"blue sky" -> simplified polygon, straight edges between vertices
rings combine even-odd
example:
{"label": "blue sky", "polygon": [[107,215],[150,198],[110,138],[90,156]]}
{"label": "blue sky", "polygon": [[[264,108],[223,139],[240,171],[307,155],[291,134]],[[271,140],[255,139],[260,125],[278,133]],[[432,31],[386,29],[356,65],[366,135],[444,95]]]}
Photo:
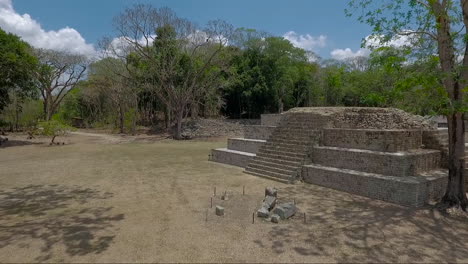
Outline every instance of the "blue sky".
{"label": "blue sky", "polygon": [[[90,45],[94,44],[105,35],[112,36],[112,18],[126,7],[136,3],[149,3],[159,7],[166,6],[172,8],[178,15],[202,25],[210,20],[219,18],[227,21],[237,27],[245,27],[263,30],[278,36],[285,36],[298,46],[312,50],[325,58],[334,57],[338,58],[342,57],[365,54],[366,52],[360,49],[360,40],[371,33],[369,26],[358,23],[355,18],[343,15],[347,0],[232,0],[228,1],[218,0],[139,0],[81,0],[77,1],[67,0],[0,0],[0,26],[6,30],[21,36],[27,41],[36,46],[46,45],[57,46],[59,50],[71,45],[83,45],[75,50],[90,50]],[[65,39],[63,46],[53,43],[61,38]],[[2,5],[4,12],[7,12],[2,22]],[[35,30],[27,28],[29,22]],[[40,36],[38,31],[42,32],[44,36]]]}

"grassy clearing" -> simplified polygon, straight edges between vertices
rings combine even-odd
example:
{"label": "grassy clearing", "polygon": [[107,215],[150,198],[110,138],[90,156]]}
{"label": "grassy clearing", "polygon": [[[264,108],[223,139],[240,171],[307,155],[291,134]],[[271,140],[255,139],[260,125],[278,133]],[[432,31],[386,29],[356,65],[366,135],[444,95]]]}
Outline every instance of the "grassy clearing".
{"label": "grassy clearing", "polygon": [[[431,208],[414,210],[310,185],[285,185],[243,174],[241,169],[207,161],[210,148],[225,146],[225,140],[209,141],[183,141],[161,140],[153,143],[136,141],[111,145],[105,138],[74,135],[65,140],[69,145],[51,147],[41,144],[20,144],[0,149],[0,261],[5,262],[171,262],[363,262],[413,262],[468,261],[468,220],[442,216]],[[283,199],[295,198],[301,211],[307,213],[308,222],[292,221],[276,225],[259,221],[251,224],[251,212],[261,200],[264,188],[272,185],[278,186]],[[245,184],[248,196],[226,203],[227,217],[217,219],[210,210],[207,222],[205,218],[214,186],[219,192],[229,190],[240,195]]]}

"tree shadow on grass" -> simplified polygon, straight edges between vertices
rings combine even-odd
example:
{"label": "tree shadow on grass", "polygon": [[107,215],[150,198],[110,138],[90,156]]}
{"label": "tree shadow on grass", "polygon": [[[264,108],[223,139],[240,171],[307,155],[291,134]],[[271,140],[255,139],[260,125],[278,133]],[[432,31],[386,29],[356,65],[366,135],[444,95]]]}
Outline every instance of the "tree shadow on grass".
{"label": "tree shadow on grass", "polygon": [[30,185],[25,187],[17,188],[0,192],[0,248],[12,245],[27,247],[38,240],[42,243],[41,255],[36,258],[37,261],[46,261],[53,257],[53,249],[57,246],[64,246],[67,254],[71,256],[81,256],[93,253],[98,254],[106,250],[115,238],[115,231],[114,222],[124,220],[124,214],[112,214],[112,207],[89,206],[94,202],[112,197],[113,193],[102,193],[89,188],[58,186],[60,185]]}
{"label": "tree shadow on grass", "polygon": [[296,198],[301,213],[306,212],[307,224],[293,220],[288,223],[273,226],[267,236],[268,240],[273,252],[280,254],[288,250],[292,250],[301,255],[314,257],[327,257],[339,262],[396,262],[445,261],[449,262],[468,261],[468,218],[464,216],[455,216],[445,215],[437,208],[429,205],[423,208],[408,208],[345,193],[313,185],[304,184],[299,186],[290,186],[280,189],[279,194],[285,200]]}
{"label": "tree shadow on grass", "polygon": [[0,144],[0,149],[3,148],[15,147],[33,145],[41,145],[45,143],[41,142],[36,142],[24,140],[10,139],[9,140]]}

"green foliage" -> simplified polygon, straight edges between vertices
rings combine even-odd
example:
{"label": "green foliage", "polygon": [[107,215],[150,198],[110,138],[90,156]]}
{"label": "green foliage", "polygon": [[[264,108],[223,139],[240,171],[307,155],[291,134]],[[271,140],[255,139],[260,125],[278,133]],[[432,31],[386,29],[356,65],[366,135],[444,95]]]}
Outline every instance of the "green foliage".
{"label": "green foliage", "polygon": [[64,136],[68,134],[70,132],[74,130],[75,129],[69,126],[70,125],[65,124],[58,120],[57,120],[55,116],[50,120],[48,121],[43,121],[38,124],[41,134],[46,136],[51,137],[51,143],[54,143],[55,138],[58,136]]}
{"label": "green foliage", "polygon": [[12,131],[27,128],[27,129],[32,128],[36,126],[38,121],[42,116],[42,109],[43,105],[40,100],[24,98],[24,99],[14,93],[10,95],[10,104],[8,104],[0,114],[0,120],[2,120],[2,124],[0,126]]}
{"label": "green foliage", "polygon": [[12,34],[7,33],[0,28],[0,111],[9,103],[11,92],[14,92],[22,97],[32,96],[37,93],[34,76],[34,69],[37,67],[38,61],[36,57],[32,55],[31,47],[17,36]]}

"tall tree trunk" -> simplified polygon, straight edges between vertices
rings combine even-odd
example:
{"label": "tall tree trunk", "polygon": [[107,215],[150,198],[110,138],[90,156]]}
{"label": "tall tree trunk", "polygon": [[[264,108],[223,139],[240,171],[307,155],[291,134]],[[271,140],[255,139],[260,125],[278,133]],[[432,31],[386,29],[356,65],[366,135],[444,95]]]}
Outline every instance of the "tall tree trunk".
{"label": "tall tree trunk", "polygon": [[175,139],[179,140],[182,139],[182,130],[183,114],[183,110],[178,109],[176,113],[176,120],[175,135]]}
{"label": "tall tree trunk", "polygon": [[278,100],[278,113],[281,113],[279,114],[283,113],[284,109],[284,105],[282,100],[280,97]]}
{"label": "tall tree trunk", "polygon": [[120,131],[119,133],[123,134],[124,132],[124,113],[122,105],[119,105],[119,131]]}
{"label": "tall tree trunk", "polygon": [[467,204],[467,198],[466,196],[464,175],[465,169],[465,136],[464,138],[465,131],[464,122],[462,113],[457,113],[447,116],[449,136],[449,178],[446,193],[441,201],[450,207],[455,206],[459,206],[464,210],[466,210]]}
{"label": "tall tree trunk", "polygon": [[[451,109],[452,113],[447,116],[449,139],[449,155],[448,159],[449,173],[448,183],[445,195],[442,199],[442,203],[450,207],[460,207],[465,211],[468,202],[464,187],[464,158],[465,154],[464,135],[464,124],[463,115],[457,107],[463,103],[463,93],[461,89],[466,81],[464,72],[463,72],[460,82],[456,76],[455,61],[454,41],[451,34],[450,23],[450,17],[448,13],[447,2],[431,1],[431,7],[434,14],[437,25],[437,32],[438,52],[440,60],[441,69],[444,74],[443,85],[448,94],[451,103],[453,108]],[[464,15],[466,15],[466,6],[461,1]],[[467,58],[465,50],[464,66]]]}
{"label": "tall tree trunk", "polygon": [[165,124],[165,128],[168,129],[171,127],[171,112],[169,108],[167,107],[165,107],[164,110]]}

